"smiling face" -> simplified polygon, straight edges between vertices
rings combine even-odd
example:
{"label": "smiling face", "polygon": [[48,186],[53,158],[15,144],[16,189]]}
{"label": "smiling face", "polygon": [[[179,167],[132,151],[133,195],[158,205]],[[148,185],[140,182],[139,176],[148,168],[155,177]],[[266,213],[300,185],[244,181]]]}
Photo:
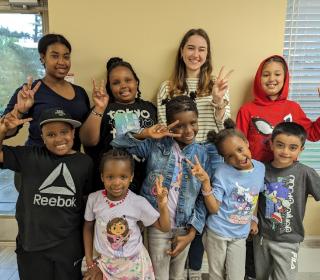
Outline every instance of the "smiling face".
{"label": "smiling face", "polygon": [[273,61],[272,62],[266,63],[263,68],[262,71],[261,80],[261,84],[262,88],[267,96],[272,100],[276,100],[283,87],[285,78],[285,73],[283,65],[281,62],[277,62]]}
{"label": "smiling face", "polygon": [[111,200],[115,201],[120,200],[126,196],[128,189],[133,177],[133,171],[129,160],[112,159],[105,162],[103,167],[103,171],[101,175],[101,179],[107,192],[107,197]]}
{"label": "smiling face", "polygon": [[68,48],[63,44],[59,43],[56,43],[49,45],[47,49],[45,54],[41,54],[41,60],[45,67],[46,73],[46,75],[50,76],[56,79],[64,79],[65,77],[68,73],[70,69],[71,65],[70,52]]}
{"label": "smiling face", "polygon": [[303,147],[301,141],[299,137],[294,135],[288,135],[281,133],[283,134],[278,134],[270,143],[271,150],[273,151],[274,156],[274,160],[272,161],[272,165],[277,168],[284,168],[289,166],[293,164],[292,163],[298,159],[299,154],[303,151]]}
{"label": "smiling face", "polygon": [[74,141],[74,135],[75,131],[73,127],[69,124],[64,122],[50,122],[43,125],[41,129],[42,134],[42,138],[47,149],[54,154],[62,156],[63,155],[74,153],[72,149]]}
{"label": "smiling face", "polygon": [[126,67],[122,66],[118,66],[118,67],[113,68],[109,76],[110,86],[111,90],[116,102],[121,103],[134,103],[135,99],[137,93],[138,83],[135,79],[133,73]]}
{"label": "smiling face", "polygon": [[249,149],[249,146],[248,141],[244,141],[243,139],[238,136],[237,137],[236,135],[225,138],[221,144],[220,150],[222,155],[223,156],[226,163],[230,165],[239,170],[249,170],[253,168],[252,162],[251,159],[252,158],[251,153]]}
{"label": "smiling face", "polygon": [[179,120],[179,122],[176,126],[171,129],[173,133],[177,134],[181,134],[181,136],[179,137],[175,137],[175,139],[178,143],[181,149],[187,145],[191,144],[194,140],[197,134],[198,130],[198,118],[197,114],[193,111],[186,111],[178,113],[174,114],[172,118],[172,122]]}
{"label": "smiling face", "polygon": [[208,48],[206,40],[201,36],[199,35],[193,35],[191,36],[190,36],[186,43],[182,48],[180,51],[181,55],[186,67],[187,75],[189,78],[192,77],[198,77],[199,75],[201,66],[206,62],[208,52]]}

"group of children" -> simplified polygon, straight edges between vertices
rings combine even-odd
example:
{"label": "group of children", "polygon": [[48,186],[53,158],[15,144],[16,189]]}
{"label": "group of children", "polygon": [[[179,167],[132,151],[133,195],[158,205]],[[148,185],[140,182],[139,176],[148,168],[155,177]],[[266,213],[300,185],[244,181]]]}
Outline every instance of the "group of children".
{"label": "group of children", "polygon": [[[237,118],[238,130],[230,119],[225,118],[229,99],[224,99],[228,75],[223,77],[222,70],[214,84],[208,82],[211,91],[215,120],[219,116],[219,129],[212,130],[205,141],[196,141],[198,131],[204,132],[197,124],[202,112],[196,107],[205,90],[193,98],[183,94],[167,95],[163,103],[166,123],[157,124],[156,110],[151,103],[140,99],[139,79],[129,63],[117,58],[109,60],[106,93],[103,82],[99,88],[94,81],[92,98],[94,106],[80,129],[80,139],[94,158],[94,165],[89,156],[73,150],[75,130],[82,124],[70,116],[66,109],[54,107],[44,111],[37,118],[44,147],[10,147],[1,144],[7,135],[32,118],[22,118],[22,101],[33,101],[41,84],[27,84],[28,88],[17,91],[14,108],[2,117],[0,123],[0,162],[7,168],[21,173],[22,185],[18,198],[16,216],[18,222],[17,253],[18,268],[21,279],[81,279],[81,261],[84,253],[87,266],[84,279],[184,279],[184,270],[190,245],[194,238],[203,232],[202,238],[208,257],[210,279],[245,279],[246,239],[250,233],[254,236],[254,259],[258,279],[295,279],[299,246],[304,234],[302,222],[308,194],[320,200],[320,178],[314,170],[296,161],[307,138],[316,141],[320,136],[318,121],[314,123],[307,119],[297,104],[287,100],[289,75],[284,59],[277,55],[264,61],[258,70],[254,85],[255,101],[241,108]],[[187,65],[193,45],[190,41],[203,35],[191,33],[184,43],[181,56]],[[131,183],[137,173],[143,178],[141,190]],[[142,243],[141,224],[146,227],[148,252]],[[102,181],[103,189],[91,184],[92,172],[95,182]],[[137,172],[134,159],[145,161]],[[99,256],[94,259],[93,246]],[[269,160],[265,165],[257,160]],[[264,110],[273,106],[272,113]],[[188,74],[193,74],[191,65]],[[185,44],[189,50],[183,52]]]}

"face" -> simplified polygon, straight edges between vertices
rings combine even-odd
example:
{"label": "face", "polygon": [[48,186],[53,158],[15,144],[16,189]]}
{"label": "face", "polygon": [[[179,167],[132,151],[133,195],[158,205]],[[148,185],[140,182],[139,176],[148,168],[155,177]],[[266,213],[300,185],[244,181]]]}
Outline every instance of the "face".
{"label": "face", "polygon": [[175,137],[175,139],[178,143],[181,148],[185,147],[187,145],[191,144],[194,140],[197,134],[198,130],[198,118],[196,113],[192,111],[184,111],[186,112],[181,112],[173,115],[173,122],[177,120],[179,120],[179,122],[175,127],[171,129],[174,133],[178,134],[182,134],[181,135],[180,137]]}
{"label": "face", "polygon": [[297,160],[299,155],[302,151],[303,149],[301,141],[298,137],[293,135],[279,134],[271,141],[270,145],[274,155],[274,159],[271,164],[275,167],[280,168],[284,168],[290,166],[293,162]]}
{"label": "face", "polygon": [[126,225],[122,224],[124,223],[119,222],[114,224],[113,224],[110,229],[110,232],[115,235],[121,235],[125,232],[126,228]]}
{"label": "face", "polygon": [[68,73],[70,69],[71,65],[70,52],[68,48],[63,44],[59,43],[55,43],[53,44],[48,46],[47,50],[45,54],[41,54],[41,59],[45,66],[46,74],[47,75],[51,76],[57,79],[64,79],[64,78]]}
{"label": "face", "polygon": [[137,82],[134,77],[132,72],[126,67],[120,66],[113,69],[109,76],[111,90],[116,102],[121,103],[134,103],[137,92],[138,83]]}
{"label": "face", "polygon": [[250,153],[248,141],[244,141],[243,139],[237,136],[232,136],[226,138],[221,145],[221,152],[223,156],[226,163],[230,165],[239,170],[247,170],[252,169],[251,152]]}
{"label": "face", "polygon": [[275,100],[277,99],[279,94],[283,87],[285,78],[285,74],[282,63],[273,61],[264,65],[262,72],[261,80],[261,84],[262,88],[266,94],[271,100]]}
{"label": "face", "polygon": [[188,77],[198,77],[200,70],[201,66],[206,62],[207,54],[208,53],[207,44],[206,40],[202,37],[198,35],[192,35],[194,36],[190,36],[183,48],[181,50],[181,55],[186,67]]}
{"label": "face", "polygon": [[51,123],[44,124],[41,129],[42,133],[42,138],[47,149],[54,154],[59,155],[64,155],[74,153],[72,149],[74,141],[74,133],[75,131],[72,126],[66,123],[62,122],[49,122]]}
{"label": "face", "polygon": [[104,186],[107,192],[107,197],[112,200],[120,200],[126,196],[128,189],[133,177],[133,174],[131,169],[130,160],[109,160],[105,162],[102,174],[101,173],[101,178],[104,184]]}

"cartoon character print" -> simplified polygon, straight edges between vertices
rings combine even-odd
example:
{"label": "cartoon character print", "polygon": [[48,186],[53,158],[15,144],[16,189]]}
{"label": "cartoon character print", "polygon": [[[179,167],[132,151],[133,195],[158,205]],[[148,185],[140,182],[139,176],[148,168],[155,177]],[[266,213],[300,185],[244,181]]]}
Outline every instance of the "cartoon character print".
{"label": "cartoon character print", "polygon": [[283,221],[285,217],[287,209],[291,206],[288,200],[289,189],[286,186],[284,181],[279,181],[281,182],[267,183],[264,194],[266,198],[266,204],[265,217],[272,220],[272,228],[275,230]]}
{"label": "cartoon character print", "polygon": [[[268,143],[270,139],[272,132],[274,128],[272,124],[271,124],[266,120],[262,118],[258,117],[253,117],[251,120],[253,125],[258,132],[260,134],[264,136],[263,144],[265,145],[265,150],[268,151],[270,150],[269,144]],[[283,120],[285,122],[292,122],[293,120],[292,114],[289,114],[285,116],[284,115]]]}
{"label": "cartoon character print", "polygon": [[253,208],[256,204],[257,203],[258,195],[254,195],[254,193],[250,192],[250,188],[246,188],[242,186],[237,182],[236,181],[236,186],[232,192],[232,198],[235,203],[236,213],[230,216],[230,220],[232,223],[241,224],[247,224],[251,219]]}
{"label": "cartoon character print", "polygon": [[108,240],[110,244],[112,249],[118,251],[122,251],[123,247],[130,237],[131,231],[129,228],[128,223],[124,216],[120,217],[118,217],[114,218],[107,223],[106,230],[107,240]]}

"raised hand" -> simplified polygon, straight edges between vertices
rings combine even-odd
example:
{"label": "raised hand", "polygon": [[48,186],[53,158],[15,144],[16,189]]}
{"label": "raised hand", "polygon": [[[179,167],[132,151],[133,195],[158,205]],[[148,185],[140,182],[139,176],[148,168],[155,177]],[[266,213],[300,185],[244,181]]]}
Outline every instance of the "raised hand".
{"label": "raised hand", "polygon": [[156,194],[158,205],[167,205],[168,199],[168,192],[167,188],[163,187],[163,177],[164,176],[160,175],[156,178],[155,185],[156,183]]}
{"label": "raised hand", "polygon": [[20,91],[18,92],[17,97],[17,103],[18,107],[17,108],[18,112],[22,113],[26,113],[32,107],[34,103],[34,96],[35,94],[38,90],[41,84],[41,81],[39,81],[32,89],[32,85],[33,81],[32,77],[28,77],[27,79],[27,83],[23,85]]}
{"label": "raised hand", "polygon": [[219,74],[214,83],[212,90],[212,101],[216,104],[220,106],[223,101],[226,91],[228,87],[228,80],[230,76],[233,72],[235,70],[230,70],[225,76],[224,73],[224,65],[220,70]]}
{"label": "raised hand", "polygon": [[20,119],[18,117],[18,108],[17,104],[16,104],[13,110],[4,116],[0,119],[0,131],[3,133],[7,133],[8,131],[17,127],[20,125],[24,125],[23,124],[32,120],[32,118]]}
{"label": "raised hand", "polygon": [[195,156],[195,164],[193,164],[190,160],[186,159],[185,159],[189,166],[190,166],[192,175],[196,177],[201,183],[208,182],[210,182],[210,179],[207,173],[202,167],[196,155]]}
{"label": "raised hand", "polygon": [[142,133],[141,131],[141,136],[145,137],[143,138],[147,138],[160,139],[166,137],[181,137],[181,134],[177,134],[173,133],[171,129],[178,125],[179,121],[179,120],[176,121],[167,126],[163,124],[157,124],[151,127],[143,129]]}
{"label": "raised hand", "polygon": [[107,106],[109,102],[109,96],[106,92],[104,86],[104,80],[101,80],[100,86],[97,86],[95,81],[93,78],[93,84],[92,99],[94,103],[95,108],[100,111],[99,112],[99,113],[103,113]]}

